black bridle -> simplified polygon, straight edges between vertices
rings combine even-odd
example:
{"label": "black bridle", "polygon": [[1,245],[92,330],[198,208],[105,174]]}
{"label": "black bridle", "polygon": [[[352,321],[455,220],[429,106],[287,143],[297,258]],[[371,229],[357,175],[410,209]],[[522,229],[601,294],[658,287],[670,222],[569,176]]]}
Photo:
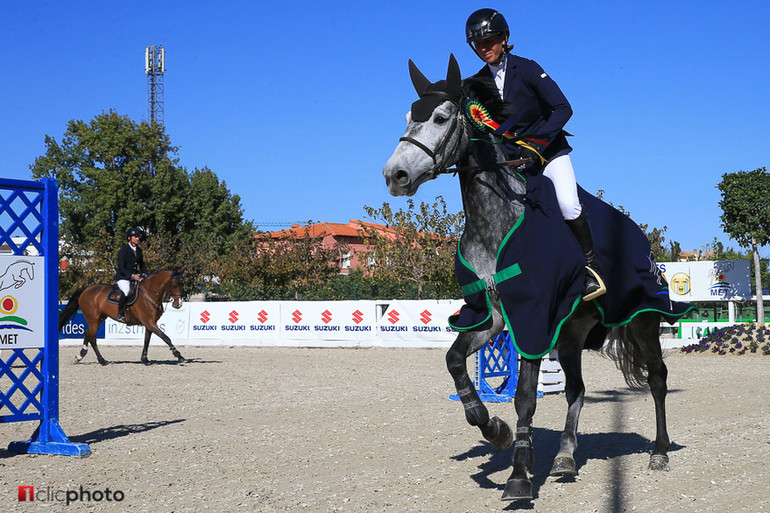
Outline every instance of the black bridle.
{"label": "black bridle", "polygon": [[[399,142],[407,142],[416,146],[426,153],[433,160],[433,166],[428,173],[431,180],[440,174],[449,172],[445,164],[445,159],[440,164],[436,156],[447,156],[446,148],[457,127],[459,118],[463,117],[463,112],[461,106],[463,99],[454,98],[448,94],[442,91],[432,91],[424,94],[427,95],[437,95],[451,102],[456,109],[456,113],[452,117],[451,125],[446,132],[447,136],[443,138],[436,148],[432,149],[423,143],[412,137],[408,136],[404,136],[399,139]],[[452,153],[457,149],[462,138],[462,134],[458,134]],[[465,120],[459,123],[463,133],[465,130]]]}
{"label": "black bridle", "polygon": [[[461,106],[468,98],[454,98],[442,91],[432,91],[425,94],[434,95],[439,95],[452,103],[456,107],[456,112],[452,118],[452,123],[447,131],[447,135],[434,150],[413,137],[408,136],[404,136],[399,139],[399,142],[407,142],[416,146],[428,155],[433,160],[433,166],[428,173],[429,179],[434,179],[440,174],[448,174],[479,169],[481,166],[466,166],[462,167],[458,166],[451,168],[446,167],[445,162],[438,163],[437,156],[446,155],[445,152],[448,143],[458,124],[458,119],[466,117]],[[524,158],[497,162],[496,166],[520,166],[531,162],[532,158]],[[457,141],[452,151],[453,152],[457,149],[462,138],[462,134],[458,134]],[[460,126],[464,132],[466,119],[462,119]]]}

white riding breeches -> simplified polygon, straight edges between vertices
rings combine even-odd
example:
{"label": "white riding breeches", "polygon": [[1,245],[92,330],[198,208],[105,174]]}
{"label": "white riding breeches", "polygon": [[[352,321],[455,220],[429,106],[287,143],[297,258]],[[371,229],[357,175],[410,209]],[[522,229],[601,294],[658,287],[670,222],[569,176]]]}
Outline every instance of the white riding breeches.
{"label": "white riding breeches", "polygon": [[578,197],[576,179],[569,155],[561,155],[551,160],[544,169],[543,174],[553,182],[558,202],[562,215],[565,220],[574,220],[580,215],[582,208]]}
{"label": "white riding breeches", "polygon": [[118,279],[117,284],[120,289],[124,294],[124,295],[128,296],[130,288],[130,281],[128,280],[119,280]]}

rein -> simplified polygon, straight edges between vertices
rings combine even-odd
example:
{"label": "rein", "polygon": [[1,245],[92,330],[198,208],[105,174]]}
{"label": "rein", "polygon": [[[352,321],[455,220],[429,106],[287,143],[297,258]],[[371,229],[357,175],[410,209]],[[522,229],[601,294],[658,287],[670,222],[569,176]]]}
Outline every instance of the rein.
{"label": "rein", "polygon": [[[162,308],[163,304],[163,296],[169,286],[174,277],[173,273],[169,279],[168,284],[159,291],[152,289],[148,286],[143,287],[148,293],[148,297],[151,294],[155,296],[155,298],[150,297],[150,300],[156,308]],[[176,299],[174,295],[170,294],[172,298]],[[141,281],[144,282],[147,278]]]}
{"label": "rein", "polygon": [[[458,118],[463,117],[464,112],[460,105],[464,99],[456,100],[443,93],[434,92],[431,94],[439,94],[443,96],[457,108],[457,113],[453,116],[451,125],[447,133],[448,134],[435,149],[431,149],[427,145],[412,137],[408,136],[404,136],[399,139],[399,142],[407,142],[416,146],[428,155],[433,160],[433,166],[428,174],[431,180],[441,174],[455,174],[459,172],[466,172],[481,169],[482,166],[457,166],[448,168],[443,165],[439,165],[437,156],[443,154],[450,139],[458,124]],[[495,163],[497,167],[510,166],[518,166],[532,162],[533,158],[525,158],[521,159],[509,160]],[[459,134],[453,152],[457,149],[463,134]],[[465,122],[461,122],[460,126],[463,132],[465,132]]]}

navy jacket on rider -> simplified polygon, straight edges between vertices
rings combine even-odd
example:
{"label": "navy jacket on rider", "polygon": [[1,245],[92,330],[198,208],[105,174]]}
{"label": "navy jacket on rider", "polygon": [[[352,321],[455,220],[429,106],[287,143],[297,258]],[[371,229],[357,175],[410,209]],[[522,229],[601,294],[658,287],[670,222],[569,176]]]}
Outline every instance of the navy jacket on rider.
{"label": "navy jacket on rider", "polygon": [[146,270],[141,249],[137,246],[134,252],[128,243],[120,249],[117,259],[118,261],[117,269],[114,280],[131,280],[131,274],[146,274]]}
{"label": "navy jacket on rider", "polygon": [[[572,149],[567,142],[566,133],[563,129],[573,112],[567,99],[554,80],[534,61],[507,52],[503,97],[501,101],[492,73],[487,65],[467,80],[495,120],[501,124],[496,133],[501,134],[508,131],[518,137],[525,136],[531,140],[526,141],[533,146],[547,159],[569,153]],[[520,155],[520,147],[506,139],[503,145],[510,157],[515,158]],[[475,88],[473,82],[481,86]]]}

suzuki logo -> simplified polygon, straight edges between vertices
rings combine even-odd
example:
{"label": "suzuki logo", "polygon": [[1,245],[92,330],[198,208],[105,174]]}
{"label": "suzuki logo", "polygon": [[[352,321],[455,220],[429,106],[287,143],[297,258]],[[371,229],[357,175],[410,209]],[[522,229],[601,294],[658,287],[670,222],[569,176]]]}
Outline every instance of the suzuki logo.
{"label": "suzuki logo", "polygon": [[428,324],[431,320],[432,313],[427,310],[423,310],[425,311],[421,312],[420,317],[421,321],[425,324]]}
{"label": "suzuki logo", "polygon": [[332,315],[328,310],[324,310],[326,311],[322,312],[321,317],[322,321],[327,324],[332,320]]}
{"label": "suzuki logo", "polygon": [[359,311],[361,310],[356,310],[352,315],[352,319],[356,324],[360,324],[363,320],[364,317],[362,312]]}
{"label": "suzuki logo", "polygon": [[204,310],[201,314],[200,318],[201,322],[206,323],[210,320],[210,316],[211,314],[206,310]]}
{"label": "suzuki logo", "polygon": [[268,313],[263,310],[259,312],[258,311],[257,318],[259,322],[264,324],[268,319]]}
{"label": "suzuki logo", "polygon": [[399,314],[396,310],[392,310],[388,315],[388,320],[393,324],[397,323],[399,320]]}
{"label": "suzuki logo", "polygon": [[239,313],[236,311],[234,310],[230,312],[229,317],[229,321],[232,323],[236,323],[234,322],[238,321]]}
{"label": "suzuki logo", "polygon": [[292,312],[292,319],[294,323],[299,323],[302,319],[302,312],[298,310],[294,310],[296,311]]}

